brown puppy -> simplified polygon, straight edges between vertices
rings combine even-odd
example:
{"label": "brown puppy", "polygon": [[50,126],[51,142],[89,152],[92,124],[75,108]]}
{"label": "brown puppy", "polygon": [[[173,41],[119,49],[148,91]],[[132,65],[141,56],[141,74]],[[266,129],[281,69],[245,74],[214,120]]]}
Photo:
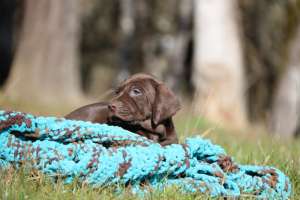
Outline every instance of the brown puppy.
{"label": "brown puppy", "polygon": [[106,123],[123,127],[123,128],[141,135],[160,143],[162,145],[166,145],[178,142],[176,132],[173,124],[172,117],[180,108],[180,103],[174,94],[161,82],[152,76],[145,74],[136,74],[126,80],[116,89],[114,98],[110,102],[106,103],[104,102],[92,104],[79,108],[64,117],[70,119],[89,121],[96,123]]}

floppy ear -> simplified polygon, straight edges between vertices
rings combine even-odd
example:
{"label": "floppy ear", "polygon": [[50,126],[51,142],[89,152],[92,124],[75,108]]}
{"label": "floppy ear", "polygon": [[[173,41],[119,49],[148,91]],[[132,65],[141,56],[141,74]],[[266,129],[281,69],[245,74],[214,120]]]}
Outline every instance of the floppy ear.
{"label": "floppy ear", "polygon": [[152,120],[154,124],[155,125],[156,125],[165,120],[173,116],[180,108],[180,103],[178,99],[170,89],[168,88],[163,84],[159,84],[156,89],[155,99],[152,112]]}

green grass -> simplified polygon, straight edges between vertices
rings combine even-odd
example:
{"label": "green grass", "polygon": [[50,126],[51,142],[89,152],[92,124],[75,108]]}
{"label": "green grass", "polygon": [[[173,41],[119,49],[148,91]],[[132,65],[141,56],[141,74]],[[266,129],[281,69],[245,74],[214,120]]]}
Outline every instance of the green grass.
{"label": "green grass", "polygon": [[[291,179],[293,193],[290,199],[300,199],[300,140],[286,141],[282,142],[260,131],[253,129],[245,131],[236,131],[225,129],[219,126],[209,123],[202,119],[191,116],[187,112],[179,114],[175,121],[176,127],[181,141],[190,136],[199,135],[211,140],[216,144],[220,144],[235,161],[241,164],[266,165],[273,166],[283,171]],[[70,185],[64,185],[60,180],[54,184],[45,176],[39,172],[35,171],[31,171],[24,168],[20,170],[8,169],[10,170],[0,171],[0,199],[61,199],[65,200],[70,199],[125,199],[138,199],[140,198],[130,193],[128,189],[124,188],[123,193],[117,194],[112,192],[114,188],[95,188],[75,182]],[[202,194],[183,194],[177,191],[176,188],[168,188],[165,192],[154,191],[145,197],[145,199],[171,199],[177,200],[208,199],[210,198]],[[58,109],[54,111],[44,107],[28,106],[0,98],[0,105],[7,110],[7,108],[46,115],[51,114],[62,115],[66,111]],[[241,199],[255,199],[250,196]]]}

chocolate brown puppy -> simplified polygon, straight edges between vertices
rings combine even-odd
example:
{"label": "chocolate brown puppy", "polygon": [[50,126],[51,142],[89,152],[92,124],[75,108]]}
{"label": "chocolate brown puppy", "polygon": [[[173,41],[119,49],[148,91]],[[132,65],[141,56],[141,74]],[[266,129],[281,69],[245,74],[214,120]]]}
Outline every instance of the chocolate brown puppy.
{"label": "chocolate brown puppy", "polygon": [[127,79],[116,88],[114,97],[108,102],[103,102],[92,104],[79,108],[64,117],[70,119],[89,121],[96,123],[107,123],[107,124],[120,126],[128,130],[147,137],[148,138],[160,143],[162,145],[177,143],[178,141],[174,125],[173,124],[172,117],[180,108],[180,103],[174,94],[167,86],[150,75],[144,74],[136,74]]}
{"label": "chocolate brown puppy", "polygon": [[76,120],[89,121],[95,123],[105,123],[111,125],[119,126],[125,129],[139,134],[153,140],[158,142],[159,138],[157,137],[160,135],[164,135],[166,132],[165,128],[162,124],[153,129],[151,124],[151,120],[139,121],[140,122],[134,121],[123,121],[114,117],[114,116],[110,114],[109,103],[107,102],[100,102],[98,103],[90,104],[79,108],[75,110],[69,114],[64,117],[67,119],[72,119]]}

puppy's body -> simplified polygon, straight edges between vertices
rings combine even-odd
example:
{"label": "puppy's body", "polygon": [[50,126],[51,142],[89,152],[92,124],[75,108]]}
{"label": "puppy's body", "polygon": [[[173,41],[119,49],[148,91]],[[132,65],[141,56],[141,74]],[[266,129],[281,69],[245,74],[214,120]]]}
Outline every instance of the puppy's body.
{"label": "puppy's body", "polygon": [[79,108],[64,117],[70,119],[89,121],[96,123],[106,123],[110,125],[116,125],[128,130],[144,136],[161,144],[162,145],[166,145],[178,142],[176,132],[173,124],[172,117],[180,107],[179,102],[173,93],[161,82],[160,82],[150,75],[142,74],[136,74],[125,81],[117,88],[115,97],[108,103],[103,102],[92,104]]}
{"label": "puppy's body", "polygon": [[65,116],[66,119],[72,119],[76,120],[89,121],[95,123],[108,123],[109,121],[109,113],[108,104],[110,103],[104,102],[98,102],[100,103],[96,103],[84,106],[77,109]]}
{"label": "puppy's body", "polygon": [[[151,120],[142,121],[142,122],[127,123],[120,121],[113,121],[109,116],[109,109],[108,107],[109,103],[107,102],[98,102],[100,103],[95,103],[84,106],[77,109],[65,116],[66,119],[71,119],[75,120],[88,121],[95,123],[101,123],[99,124],[105,123],[109,125],[113,125],[122,127],[123,128],[132,132],[138,133],[138,134],[146,137],[156,142],[160,142],[160,140],[165,140],[166,136],[166,130],[164,126],[160,125],[153,129],[151,124]],[[178,141],[172,140],[174,141],[169,142],[173,143]]]}

